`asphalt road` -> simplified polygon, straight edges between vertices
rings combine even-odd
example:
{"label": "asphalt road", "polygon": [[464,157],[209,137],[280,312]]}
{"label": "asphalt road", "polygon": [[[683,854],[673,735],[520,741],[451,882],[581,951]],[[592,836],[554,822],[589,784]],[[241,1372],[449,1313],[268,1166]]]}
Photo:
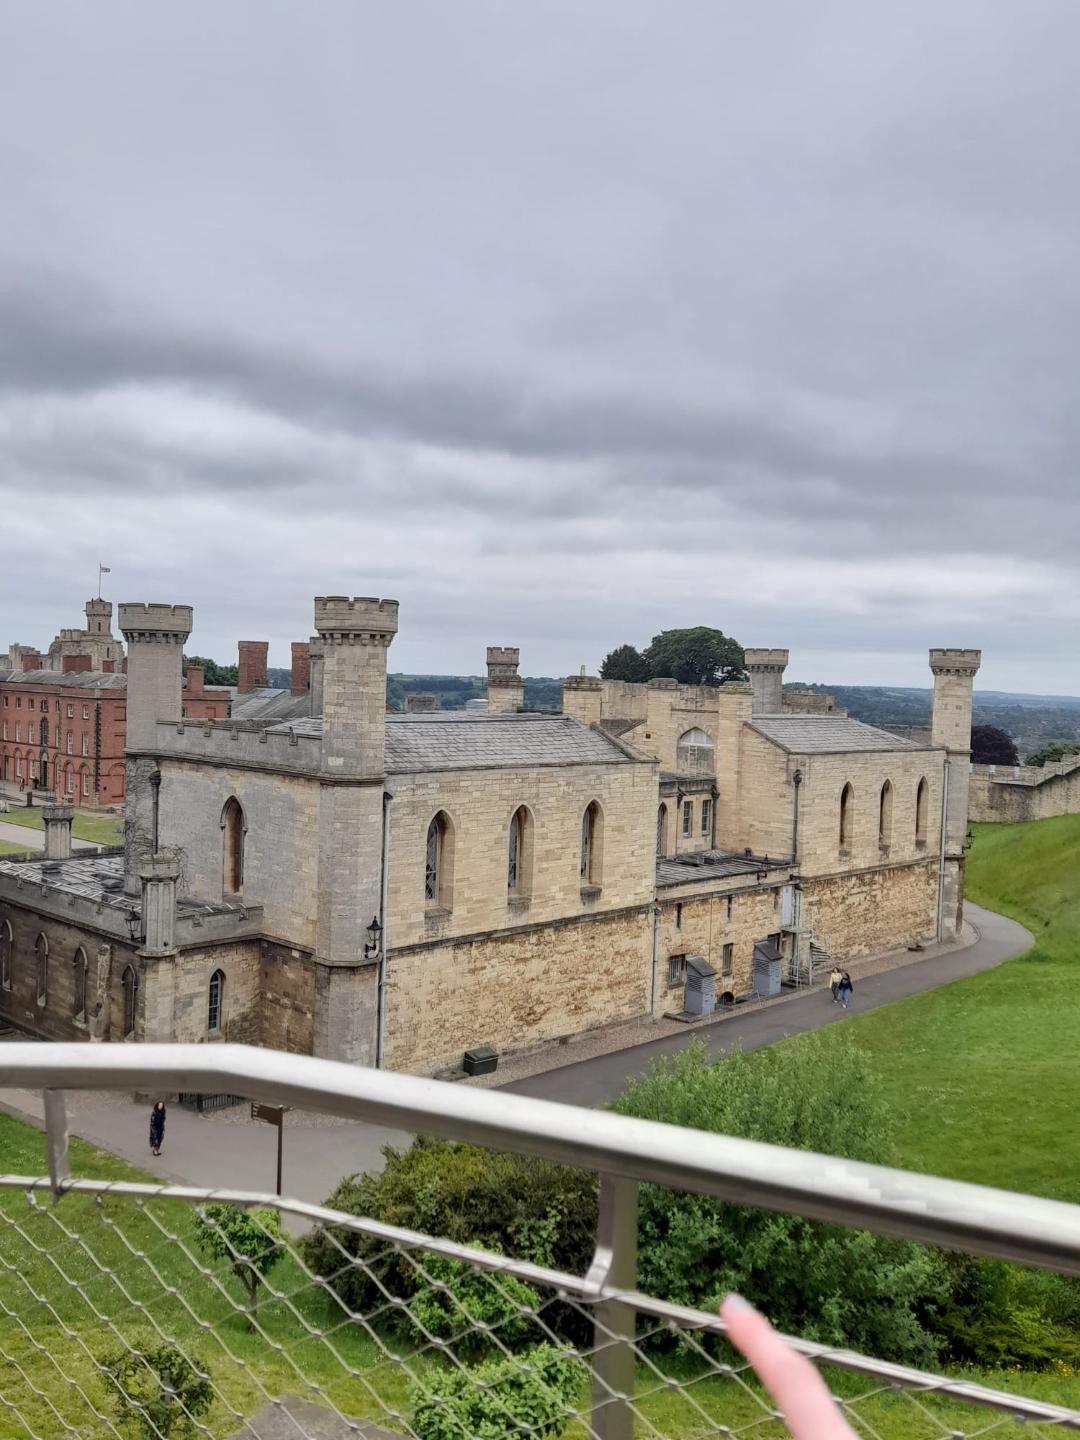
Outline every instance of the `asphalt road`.
{"label": "asphalt road", "polygon": [[627,1080],[643,1073],[656,1057],[678,1052],[692,1036],[702,1039],[709,1057],[717,1057],[738,1043],[746,1052],[761,1048],[789,1036],[807,1033],[964,977],[984,971],[1026,951],[1035,942],[1029,932],[1016,922],[967,902],[965,916],[980,931],[980,939],[965,949],[870,976],[858,981],[850,1011],[833,1005],[829,989],[814,990],[776,1005],[766,1004],[702,1028],[597,1057],[510,1083],[500,1089],[579,1106],[596,1107],[617,1097]]}

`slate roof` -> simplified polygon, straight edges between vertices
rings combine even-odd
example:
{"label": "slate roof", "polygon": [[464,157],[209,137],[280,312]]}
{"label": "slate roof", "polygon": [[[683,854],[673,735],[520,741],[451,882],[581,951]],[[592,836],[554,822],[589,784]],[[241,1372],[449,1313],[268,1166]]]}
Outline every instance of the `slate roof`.
{"label": "slate roof", "polygon": [[[464,769],[522,768],[594,764],[629,764],[636,763],[606,737],[570,717],[544,714],[504,715],[463,711],[386,715],[385,765],[388,775]],[[322,717],[306,717],[299,721],[268,726],[268,733],[293,733],[318,736],[322,733]]]}
{"label": "slate roof", "polygon": [[309,717],[311,700],[309,694],[293,695],[289,689],[265,687],[243,694],[238,694],[235,687],[228,687],[231,697],[231,719],[275,723]]}
{"label": "slate roof", "polygon": [[[141,912],[141,897],[127,895],[123,890],[124,868],[123,855],[77,855],[63,861],[34,860],[28,861],[0,858],[0,875],[12,876],[26,884],[39,885],[45,884],[51,889],[81,896],[115,910]],[[234,913],[242,908],[239,904],[221,903],[209,904],[177,896],[177,914],[183,916]]]}
{"label": "slate roof", "polygon": [[720,850],[710,849],[673,857],[658,858],[656,868],[656,883],[658,888],[717,878],[756,877],[760,872],[791,868],[791,860],[773,859],[754,855],[748,856]]}
{"label": "slate roof", "polygon": [[799,754],[826,753],[845,753],[863,751],[915,751],[930,748],[901,738],[895,735],[846,716],[785,714],[781,715],[756,715],[750,723],[753,729],[786,751]]}
{"label": "slate roof", "polygon": [[127,674],[120,672],[89,671],[69,672],[42,669],[22,672],[12,671],[0,671],[0,684],[25,685],[51,687],[57,686],[79,688],[126,689]]}

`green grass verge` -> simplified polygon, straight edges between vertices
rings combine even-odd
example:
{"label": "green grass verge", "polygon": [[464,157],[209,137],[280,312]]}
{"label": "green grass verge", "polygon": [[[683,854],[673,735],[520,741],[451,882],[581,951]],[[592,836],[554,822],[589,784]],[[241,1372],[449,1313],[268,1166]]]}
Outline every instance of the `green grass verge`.
{"label": "green grass verge", "polygon": [[1080,1064],[1080,814],[1024,825],[975,825],[967,872],[967,894],[973,901],[1013,917],[1035,934],[1035,948],[995,969],[852,1019],[819,1035],[826,1045],[850,1024],[858,1043],[871,1053],[897,1113],[896,1146],[900,1166],[1080,1203]]}
{"label": "green grass verge", "polygon": [[[76,811],[73,822],[72,832],[74,838],[101,845],[119,845],[123,839],[123,822],[119,817],[84,811]],[[0,817],[4,823],[13,824],[40,831],[44,829],[42,810],[38,807],[23,807],[13,809]]]}
{"label": "green grass verge", "polygon": [[[399,1429],[394,1416],[409,1412],[404,1360],[423,1375],[434,1362],[414,1354],[399,1336],[349,1323],[327,1294],[311,1286],[299,1262],[289,1255],[272,1271],[271,1284],[283,1298],[264,1300],[259,1311],[260,1333],[249,1328],[241,1312],[241,1288],[224,1264],[209,1260],[197,1247],[191,1208],[178,1201],[152,1201],[140,1207],[131,1200],[66,1196],[56,1206],[43,1194],[33,1204],[22,1191],[0,1190],[0,1395],[18,1411],[0,1411],[0,1437],[61,1434],[66,1423],[84,1440],[97,1440],[112,1433],[95,1412],[111,1413],[96,1363],[134,1333],[157,1327],[209,1370],[218,1397],[207,1421],[214,1437],[227,1437],[240,1428],[231,1411],[250,1416],[271,1396],[308,1395],[311,1381],[346,1414]],[[749,1426],[764,1440],[778,1440],[788,1432],[765,1420],[757,1391],[733,1379],[717,1377],[703,1362],[688,1355],[662,1363],[663,1376],[642,1365],[637,1373],[639,1431],[680,1439]],[[944,1433],[965,1431],[989,1417],[967,1405],[881,1392],[854,1407],[867,1432],[887,1440],[936,1440]],[[35,1128],[0,1113],[0,1173],[38,1175],[45,1172],[44,1138]],[[969,1373],[969,1378],[1063,1404],[1075,1401],[1076,1382],[1049,1375]],[[72,1140],[72,1170],[83,1178],[145,1180],[154,1178],[80,1140]],[[836,1392],[854,1400],[876,1388],[869,1380],[833,1371],[828,1377]],[[1006,1423],[994,1428],[1001,1440],[1021,1440],[1021,1428]],[[575,1424],[565,1432],[573,1440],[584,1440],[585,1428]]]}
{"label": "green grass verge", "polygon": [[0,856],[10,856],[25,857],[32,853],[14,842],[0,841]]}

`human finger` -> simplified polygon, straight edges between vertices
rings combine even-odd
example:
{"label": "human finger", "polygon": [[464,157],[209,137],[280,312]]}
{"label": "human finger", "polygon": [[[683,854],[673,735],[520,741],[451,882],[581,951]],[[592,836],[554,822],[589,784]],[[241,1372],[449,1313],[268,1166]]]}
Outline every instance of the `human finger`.
{"label": "human finger", "polygon": [[720,1307],[720,1314],[725,1323],[729,1339],[749,1361],[781,1412],[794,1440],[855,1440],[854,1433],[844,1420],[824,1382],[811,1362],[788,1345],[777,1333],[766,1318],[740,1296],[730,1294]]}

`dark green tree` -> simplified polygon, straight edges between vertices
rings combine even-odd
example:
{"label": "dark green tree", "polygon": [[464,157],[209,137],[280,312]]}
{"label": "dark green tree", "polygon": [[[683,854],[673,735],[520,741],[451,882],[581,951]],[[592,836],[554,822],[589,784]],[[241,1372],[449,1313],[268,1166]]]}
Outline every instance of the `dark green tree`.
{"label": "dark green tree", "polygon": [[1009,766],[1018,765],[1019,759],[1015,743],[1008,733],[996,726],[984,724],[973,726],[971,732],[971,762],[977,764],[997,764]]}
{"label": "dark green tree", "polygon": [[238,668],[237,664],[227,665],[222,665],[210,658],[193,655],[185,658],[185,667],[190,664],[201,665],[204,669],[204,681],[207,686],[235,686],[238,682]]}
{"label": "dark green tree", "polygon": [[632,682],[642,682],[650,679],[650,670],[648,662],[642,653],[630,644],[622,644],[607,654],[600,667],[600,677],[604,679]]}
{"label": "dark green tree", "polygon": [[688,685],[715,685],[745,679],[743,648],[733,639],[714,628],[699,626],[686,629],[667,630],[655,636],[644,652],[651,678],[669,677]]}

